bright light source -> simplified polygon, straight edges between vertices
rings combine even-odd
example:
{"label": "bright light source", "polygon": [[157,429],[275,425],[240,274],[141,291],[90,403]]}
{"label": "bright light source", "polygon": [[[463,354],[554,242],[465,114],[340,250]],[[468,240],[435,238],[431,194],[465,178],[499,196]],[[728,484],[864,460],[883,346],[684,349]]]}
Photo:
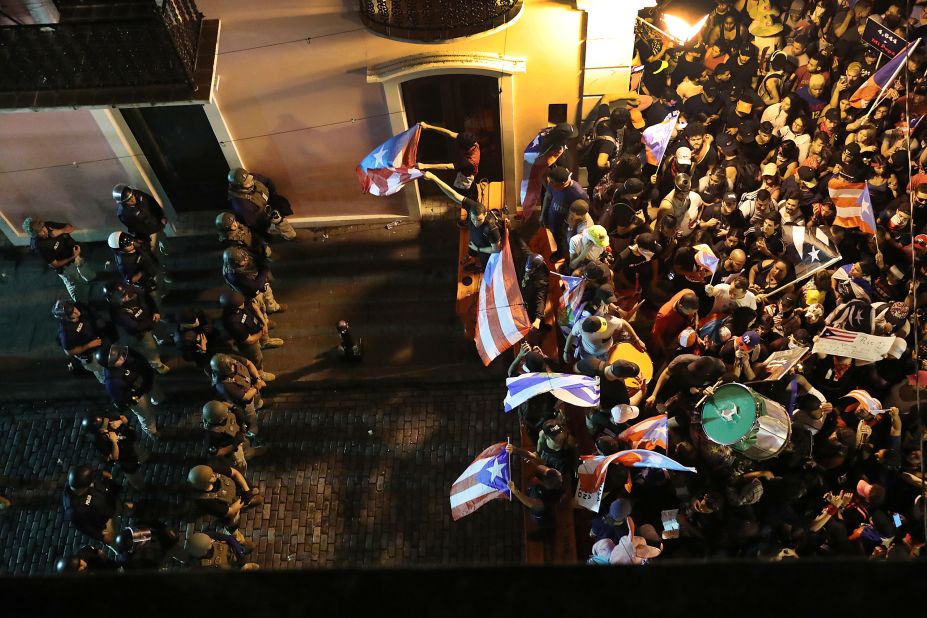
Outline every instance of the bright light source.
{"label": "bright light source", "polygon": [[663,17],[668,33],[674,38],[683,43],[687,42],[698,34],[708,19],[709,15],[706,15],[695,24],[690,26],[686,21],[679,17],[672,15],[664,14]]}

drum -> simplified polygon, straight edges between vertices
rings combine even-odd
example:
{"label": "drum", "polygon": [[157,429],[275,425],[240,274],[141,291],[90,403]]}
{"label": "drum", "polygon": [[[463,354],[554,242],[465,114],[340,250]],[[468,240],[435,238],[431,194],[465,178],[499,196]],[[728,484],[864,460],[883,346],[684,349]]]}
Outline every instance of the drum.
{"label": "drum", "polygon": [[652,360],[648,354],[639,350],[629,343],[620,343],[614,347],[608,359],[610,364],[618,360],[623,360],[636,363],[641,370],[637,377],[626,378],[625,383],[628,390],[629,396],[633,397],[640,389],[640,385],[645,382],[648,383],[653,379],[654,368]]}
{"label": "drum", "polygon": [[784,407],[778,403],[760,395],[748,387],[734,382],[718,387],[712,396],[707,399],[702,408],[702,428],[707,438],[718,444],[729,446],[752,460],[763,460],[777,456],[787,445],[791,431],[791,421]]}

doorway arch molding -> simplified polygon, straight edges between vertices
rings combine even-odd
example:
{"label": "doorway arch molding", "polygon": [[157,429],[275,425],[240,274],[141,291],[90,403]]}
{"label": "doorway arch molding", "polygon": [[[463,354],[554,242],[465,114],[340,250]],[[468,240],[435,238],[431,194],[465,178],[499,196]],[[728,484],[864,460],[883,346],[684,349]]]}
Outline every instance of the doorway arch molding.
{"label": "doorway arch molding", "polygon": [[[419,78],[437,75],[471,74],[498,78],[499,92],[500,131],[503,155],[502,167],[505,190],[505,203],[514,209],[517,204],[517,161],[521,160],[515,139],[514,75],[526,73],[526,59],[516,57],[507,57],[488,53],[470,52],[466,53],[441,53],[410,56],[371,66],[367,70],[367,82],[382,84],[390,120],[391,132],[395,135],[409,129],[403,104],[401,87],[404,82]],[[417,183],[410,183],[404,195],[409,216],[414,219],[420,219],[422,215],[421,199]]]}

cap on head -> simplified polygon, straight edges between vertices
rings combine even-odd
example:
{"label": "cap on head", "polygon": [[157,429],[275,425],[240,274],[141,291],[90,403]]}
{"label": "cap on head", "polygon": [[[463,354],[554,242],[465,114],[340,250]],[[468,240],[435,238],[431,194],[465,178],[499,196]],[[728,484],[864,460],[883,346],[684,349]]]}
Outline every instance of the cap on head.
{"label": "cap on head", "polygon": [[760,335],[755,331],[746,331],[736,340],[739,347],[740,347],[746,350],[753,350],[761,341]]}
{"label": "cap on head", "polygon": [[126,184],[119,183],[121,184],[117,184],[113,187],[112,194],[113,199],[118,203],[122,202],[128,198],[131,192],[131,188]]}
{"label": "cap on head", "polygon": [[207,491],[212,483],[212,479],[214,475],[214,471],[211,467],[204,465],[197,465],[190,469],[187,479],[191,486],[195,489],[201,491]]}
{"label": "cap on head", "polygon": [[218,231],[222,232],[231,230],[232,226],[235,221],[235,215],[232,213],[227,211],[223,211],[216,216],[215,225]]}
{"label": "cap on head", "polygon": [[94,474],[91,467],[84,465],[79,465],[70,467],[67,481],[68,487],[74,490],[86,489],[92,485]]}
{"label": "cap on head", "polygon": [[203,405],[202,411],[203,421],[209,424],[218,423],[226,419],[228,415],[228,407],[226,403],[216,400],[212,400]]}
{"label": "cap on head", "polygon": [[570,180],[571,174],[568,168],[561,166],[554,166],[548,171],[547,175],[549,179],[559,184],[563,184]]}
{"label": "cap on head", "polygon": [[72,301],[66,300],[57,300],[54,305],[52,311],[52,315],[57,319],[65,319],[69,317],[72,310],[75,309],[75,305]]}
{"label": "cap on head", "polygon": [[690,148],[683,146],[677,149],[675,154],[677,163],[684,165],[690,165],[692,153]]}
{"label": "cap on head", "polygon": [[698,340],[698,334],[696,330],[690,326],[681,331],[678,340],[680,347],[685,348],[690,348],[694,346]]}
{"label": "cap on head", "polygon": [[584,237],[592,242],[599,247],[607,247],[609,244],[609,238],[606,229],[600,225],[592,225],[584,231]]}
{"label": "cap on head", "polygon": [[244,188],[250,175],[248,171],[240,167],[229,170],[228,179],[229,184],[239,188]]}
{"label": "cap on head", "polygon": [[545,259],[539,254],[533,253],[528,255],[525,265],[525,272],[526,274],[534,272],[538,268],[545,264]]}
{"label": "cap on head", "polygon": [[185,550],[192,558],[204,558],[211,548],[213,543],[213,539],[205,533],[197,532],[192,534],[185,544]]}

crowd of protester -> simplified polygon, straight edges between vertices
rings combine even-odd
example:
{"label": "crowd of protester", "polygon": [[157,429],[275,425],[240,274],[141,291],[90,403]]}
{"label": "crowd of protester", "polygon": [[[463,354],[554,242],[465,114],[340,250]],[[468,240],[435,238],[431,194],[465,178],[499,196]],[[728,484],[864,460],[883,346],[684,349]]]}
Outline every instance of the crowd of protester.
{"label": "crowd of protester", "polygon": [[[916,391],[924,348],[924,283],[927,279],[927,158],[920,119],[927,111],[927,49],[916,47],[884,89],[880,103],[851,99],[889,58],[863,42],[862,33],[869,17],[905,41],[927,34],[925,4],[905,5],[890,1],[784,0],[718,0],[699,36],[684,45],[641,23],[636,30],[635,64],[644,67],[638,91],[603,106],[579,130],[563,124],[551,129],[539,220],[553,253],[510,233],[514,252],[525,248],[522,293],[534,328],[509,372],[566,371],[600,378],[601,406],[586,413],[585,429],[570,420],[578,412],[548,394],[523,403],[520,413],[536,442],[508,449],[537,464],[529,488],[512,489],[545,533],[553,531],[552,515],[582,455],[607,455],[635,446],[619,435],[630,426],[663,413],[669,417],[666,455],[698,473],[610,466],[600,507],[590,529],[593,563],[640,562],[655,558],[861,556],[904,559],[919,556],[925,539],[922,445],[927,417]],[[759,458],[709,438],[701,422],[706,402],[730,382],[749,385],[760,398],[786,409],[791,429],[789,440]],[[811,351],[829,328],[896,339],[879,360],[868,361]],[[585,288],[578,312],[569,319],[544,313],[550,280],[558,274],[583,277]],[[867,184],[877,230],[842,218],[829,189]],[[642,134],[674,112],[680,115],[663,159],[653,161]],[[806,351],[786,376],[765,382],[769,354],[802,348]],[[614,352],[622,342],[646,353],[655,368],[650,381],[625,381],[641,374],[640,364]],[[549,328],[566,327],[555,354],[538,345]],[[813,236],[837,258],[830,261],[802,242]],[[499,251],[491,224],[481,223],[483,245]],[[664,2],[640,15],[660,28]]]}
{"label": "crowd of protester", "polygon": [[[168,250],[159,238],[167,222],[162,208],[151,195],[122,183],[113,188],[117,216],[126,229],[113,232],[108,239],[113,273],[98,276],[84,260],[70,224],[28,217],[22,227],[32,238],[31,248],[59,274],[70,298],[56,301],[51,314],[59,322],[58,339],[74,371],[86,370],[96,378],[111,400],[111,407],[87,415],[80,424],[99,460],[70,466],[63,496],[64,518],[91,542],[76,553],[59,558],[57,571],[157,569],[180,565],[220,568],[258,568],[246,558],[255,545],[239,531],[242,512],[263,504],[263,495],[245,477],[249,460],[265,453],[269,445],[258,445],[259,410],[265,406],[260,392],[277,377],[265,369],[263,350],[283,346],[284,340],[269,335],[275,324],[268,316],[288,309],[273,297],[270,239],[292,240],[297,234],[285,217],[293,212],[269,179],[239,168],[229,171],[228,210],[217,214],[215,225],[222,250],[221,273],[229,289],[216,300],[221,316],[215,325],[206,312],[184,305],[171,315],[162,314],[163,298],[172,282],[164,265]],[[172,344],[183,360],[203,370],[214,391],[213,399],[204,403],[201,418],[202,447],[198,463],[187,474],[193,531],[185,540],[163,521],[168,517],[155,506],[145,508],[131,498],[146,489],[145,468],[151,451],[164,436],[158,424],[158,408],[166,398],[161,382],[173,369],[161,359],[161,348]],[[90,281],[103,280],[102,298],[91,297]]]}

